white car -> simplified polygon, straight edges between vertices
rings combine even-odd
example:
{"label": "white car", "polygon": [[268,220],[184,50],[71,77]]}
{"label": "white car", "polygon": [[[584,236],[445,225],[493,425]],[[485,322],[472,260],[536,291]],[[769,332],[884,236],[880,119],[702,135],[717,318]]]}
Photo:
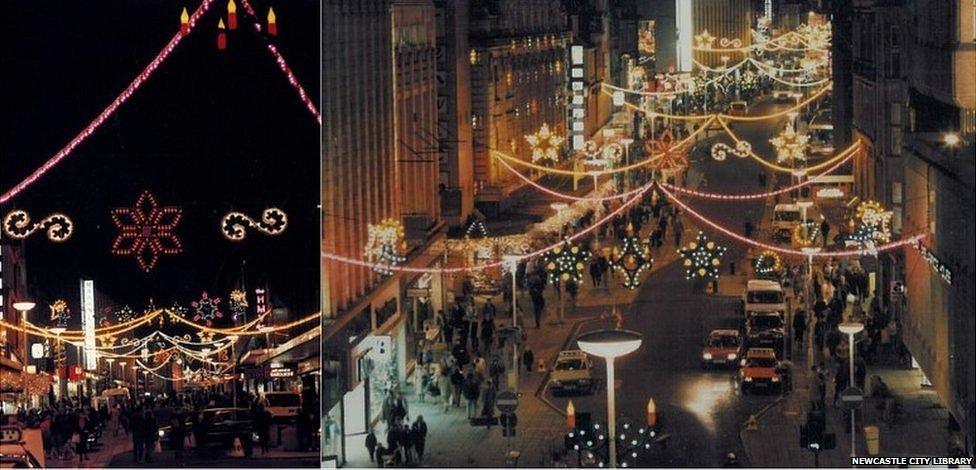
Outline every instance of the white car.
{"label": "white car", "polygon": [[579,350],[571,350],[559,352],[550,377],[550,387],[554,393],[561,392],[582,392],[587,393],[592,391],[595,384],[592,372],[592,362],[586,354]]}
{"label": "white car", "polygon": [[290,421],[297,417],[301,409],[301,398],[299,393],[291,392],[266,392],[263,401],[266,410],[272,415],[272,419],[276,422]]}

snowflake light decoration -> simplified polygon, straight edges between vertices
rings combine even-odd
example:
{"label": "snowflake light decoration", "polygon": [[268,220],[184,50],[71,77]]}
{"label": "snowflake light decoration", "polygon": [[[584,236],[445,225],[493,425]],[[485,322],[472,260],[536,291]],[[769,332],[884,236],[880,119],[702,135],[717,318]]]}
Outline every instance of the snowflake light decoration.
{"label": "snowflake light decoration", "polygon": [[247,215],[240,212],[230,212],[223,217],[220,224],[221,233],[229,240],[234,241],[239,241],[244,239],[246,235],[246,228],[253,228],[269,236],[274,236],[279,235],[284,232],[287,227],[288,222],[286,213],[278,208],[268,208],[263,211],[260,219],[256,220]]}
{"label": "snowflake light decoration", "polygon": [[778,254],[774,251],[766,250],[759,255],[753,262],[753,266],[757,274],[771,274],[780,272],[782,269],[782,261]]}
{"label": "snowflake light decoration", "polygon": [[220,311],[219,305],[223,299],[219,298],[211,298],[207,292],[203,292],[201,298],[190,303],[194,310],[193,321],[203,321],[208,327],[212,326],[214,320],[223,317],[223,312]]}
{"label": "snowflake light decoration", "polygon": [[247,295],[245,291],[239,289],[235,289],[230,292],[228,300],[228,307],[234,321],[238,321],[239,319],[243,318],[247,308],[249,305],[247,299]]}
{"label": "snowflake light decoration", "polygon": [[406,261],[406,257],[401,255],[395,247],[385,245],[381,247],[381,252],[373,269],[376,272],[384,276],[389,276],[393,274],[393,267],[394,267]]}
{"label": "snowflake light decoration", "polygon": [[678,254],[684,259],[683,264],[686,270],[686,279],[698,278],[705,279],[717,279],[719,274],[720,257],[724,255],[726,248],[716,245],[715,242],[708,240],[703,232],[700,231],[695,241],[691,242],[683,248],[678,250]]}
{"label": "snowflake light decoration", "polygon": [[152,193],[146,190],[139,197],[134,206],[112,209],[111,218],[119,232],[112,243],[112,253],[119,256],[133,256],[141,270],[148,272],[154,269],[161,255],[175,255],[182,252],[182,244],[175,231],[182,217],[182,208],[170,206],[160,206]]}
{"label": "snowflake light decoration", "polygon": [[70,309],[66,301],[59,299],[51,303],[49,307],[51,316],[51,322],[55,325],[61,327],[66,327],[71,315]]}
{"label": "snowflake light decoration", "polygon": [[581,281],[585,266],[590,254],[587,250],[575,245],[571,245],[567,240],[560,246],[558,246],[543,255],[544,263],[545,268],[548,274],[548,279],[550,283],[554,284],[571,280],[577,282]]}
{"label": "snowflake light decoration", "polygon": [[71,219],[65,215],[58,213],[52,214],[37,222],[31,222],[30,216],[26,211],[16,210],[9,213],[3,220],[3,233],[13,239],[24,239],[31,235],[38,230],[45,230],[50,241],[57,243],[66,241],[72,236],[74,225]]}
{"label": "snowflake light decoration", "polygon": [[890,242],[892,212],[884,210],[883,206],[879,203],[875,201],[866,201],[859,204],[856,210],[854,219],[850,222],[857,228],[849,238],[862,246],[870,247]]}
{"label": "snowflake light decoration", "polygon": [[800,134],[795,131],[792,123],[788,123],[782,132],[776,137],[769,140],[776,150],[777,154],[777,162],[798,161],[806,161],[806,152],[809,140],[809,136],[805,134]]}
{"label": "snowflake light decoration", "polygon": [[673,134],[670,129],[663,131],[658,140],[648,140],[645,144],[645,149],[648,155],[652,155],[653,160],[652,165],[655,169],[659,170],[665,178],[676,175],[688,167],[687,153],[684,144],[676,146]]}
{"label": "snowflake light decoration", "polygon": [[618,247],[614,247],[610,263],[611,267],[620,271],[623,275],[622,285],[629,289],[635,289],[641,285],[640,276],[642,272],[652,267],[653,261],[648,245],[641,242],[640,237],[629,234],[623,240],[622,246]]}
{"label": "snowflake light decoration", "polygon": [[524,136],[533,151],[531,157],[533,162],[541,160],[548,160],[555,162],[559,162],[559,149],[565,138],[551,132],[547,123],[544,123],[536,133]]}
{"label": "snowflake light decoration", "polygon": [[118,323],[126,323],[135,319],[136,315],[132,308],[125,304],[122,308],[115,312],[115,316]]}

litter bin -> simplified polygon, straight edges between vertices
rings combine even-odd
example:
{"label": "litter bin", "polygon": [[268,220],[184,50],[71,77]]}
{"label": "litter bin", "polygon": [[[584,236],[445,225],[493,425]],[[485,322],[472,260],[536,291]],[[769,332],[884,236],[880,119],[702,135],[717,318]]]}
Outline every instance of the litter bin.
{"label": "litter bin", "polygon": [[866,437],[867,453],[872,456],[878,455],[879,451],[880,435],[878,426],[864,426],[864,432]]}

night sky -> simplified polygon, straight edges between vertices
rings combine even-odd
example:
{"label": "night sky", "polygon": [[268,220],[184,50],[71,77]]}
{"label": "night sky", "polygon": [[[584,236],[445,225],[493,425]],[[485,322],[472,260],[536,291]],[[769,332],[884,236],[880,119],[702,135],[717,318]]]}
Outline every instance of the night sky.
{"label": "night sky", "polygon": [[[42,302],[65,297],[78,324],[78,279],[91,277],[102,294],[140,312],[151,296],[161,306],[177,301],[185,305],[205,291],[225,299],[239,281],[244,259],[248,289],[267,282],[276,303],[286,303],[298,316],[319,310],[319,127],[277,67],[238,1],[239,30],[228,32],[228,49],[221,53],[215,46],[218,18],[226,13],[226,0],[217,0],[195,29],[137,93],[87,141],[45,177],[0,208],[3,216],[13,209],[27,210],[35,220],[53,212],[63,212],[75,221],[75,235],[64,244],[52,244],[39,232],[26,241],[28,277],[33,296]],[[156,0],[120,1],[44,2],[18,0],[1,2],[3,61],[0,140],[0,188],[7,191],[56,152],[104,108],[179,30],[179,15],[184,5],[191,14],[200,1],[187,3]],[[109,250],[117,230],[109,217],[111,208],[133,205],[144,188],[153,191],[161,205],[181,206],[184,216],[176,231],[184,244],[183,254],[161,257],[152,273],[142,273],[133,257],[114,256]],[[273,1],[280,31],[275,41],[308,92],[318,103],[319,9],[318,0]],[[283,235],[272,238],[250,229],[242,242],[228,242],[218,229],[223,214],[233,209],[257,218],[264,208],[275,206],[289,215],[289,227]],[[252,1],[263,21],[269,3],[265,0]]]}

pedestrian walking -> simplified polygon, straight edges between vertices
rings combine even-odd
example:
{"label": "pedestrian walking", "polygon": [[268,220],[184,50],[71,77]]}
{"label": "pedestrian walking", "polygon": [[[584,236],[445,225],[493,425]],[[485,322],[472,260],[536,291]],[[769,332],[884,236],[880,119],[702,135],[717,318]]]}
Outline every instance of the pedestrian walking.
{"label": "pedestrian walking", "polygon": [[365,445],[367,449],[371,463],[376,455],[377,439],[374,431],[371,428],[366,437],[365,441]]}
{"label": "pedestrian walking", "polygon": [[152,410],[148,409],[144,412],[143,423],[143,433],[144,457],[146,463],[152,463],[152,453],[155,447],[156,442],[158,439],[158,426]]}
{"label": "pedestrian walking", "polygon": [[80,411],[77,417],[74,432],[72,439],[76,439],[76,453],[79,459],[79,466],[83,466],[82,462],[89,459],[87,455],[88,448],[87,443],[90,431],[90,424],[85,411]]}
{"label": "pedestrian walking", "polygon": [[170,421],[170,446],[174,451],[175,457],[180,460],[183,456],[183,452],[185,445],[185,430],[183,420],[185,419],[181,413],[174,413]]}
{"label": "pedestrian walking", "polygon": [[678,216],[674,216],[672,225],[674,236],[675,248],[680,246],[683,233],[683,224]]}
{"label": "pedestrian walking", "polygon": [[142,463],[144,452],[144,434],[143,417],[141,412],[138,408],[132,411],[129,421],[129,428],[131,435],[133,450],[133,459],[134,463]]}
{"label": "pedestrian walking", "polygon": [[426,439],[428,428],[426,423],[424,420],[422,415],[418,415],[411,428],[412,439],[417,456],[417,463],[421,465],[423,461]]}
{"label": "pedestrian walking", "polygon": [[827,220],[822,216],[822,220],[820,226],[820,232],[822,236],[823,246],[826,249],[828,242],[828,237],[830,230],[830,226]]}
{"label": "pedestrian walking", "polygon": [[451,383],[451,401],[455,407],[460,407],[461,397],[465,384],[465,378],[461,371],[460,367],[454,367],[450,377]]}
{"label": "pedestrian walking", "polygon": [[480,395],[480,389],[478,380],[474,372],[469,372],[464,382],[464,396],[467,401],[467,416],[469,420],[476,416],[478,402]]}
{"label": "pedestrian walking", "polygon": [[527,373],[532,373],[534,362],[534,354],[531,348],[527,344],[524,348],[522,355],[522,363],[525,368]]}
{"label": "pedestrian walking", "polygon": [[794,315],[793,321],[794,341],[800,345],[802,345],[805,336],[805,332],[807,327],[807,322],[805,312],[802,310],[798,310]]}

